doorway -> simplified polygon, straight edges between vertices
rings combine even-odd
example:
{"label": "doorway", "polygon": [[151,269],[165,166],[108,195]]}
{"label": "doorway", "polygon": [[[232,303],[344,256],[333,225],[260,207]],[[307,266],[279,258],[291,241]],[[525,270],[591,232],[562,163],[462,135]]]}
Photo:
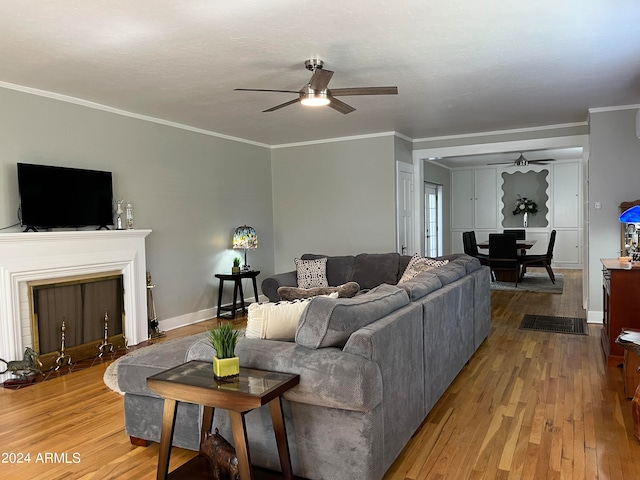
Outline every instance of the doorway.
{"label": "doorway", "polygon": [[436,257],[442,254],[442,246],[441,232],[442,228],[441,221],[441,206],[442,186],[428,182],[424,182],[424,230],[425,234],[424,243],[424,256],[429,257]]}

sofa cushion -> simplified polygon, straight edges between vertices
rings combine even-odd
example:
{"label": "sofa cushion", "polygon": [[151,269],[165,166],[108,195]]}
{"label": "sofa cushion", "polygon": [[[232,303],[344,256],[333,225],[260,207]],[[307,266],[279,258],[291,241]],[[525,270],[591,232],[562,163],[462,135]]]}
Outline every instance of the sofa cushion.
{"label": "sofa cushion", "polygon": [[467,274],[477,270],[481,268],[482,266],[478,258],[472,256],[466,255],[460,255],[460,256],[450,261],[453,263],[464,266]]}
{"label": "sofa cushion", "polygon": [[423,257],[416,253],[411,259],[406,268],[401,278],[397,283],[400,284],[409,280],[420,273],[430,270],[434,268],[448,264],[449,260],[438,260],[427,257]]}
{"label": "sofa cushion", "polygon": [[400,257],[399,264],[398,277],[398,281],[399,281],[403,274],[406,269],[406,268],[413,257],[410,255],[401,255]]}
{"label": "sofa cushion", "polygon": [[437,275],[441,281],[443,285],[449,284],[466,275],[466,270],[464,266],[453,261],[448,264],[440,267],[434,268],[431,272]]}
{"label": "sofa cushion", "polygon": [[415,301],[442,287],[442,283],[439,277],[431,271],[426,271],[419,274],[408,280],[398,284],[398,287],[406,291],[411,301]]}
{"label": "sofa cushion", "polygon": [[354,296],[359,292],[360,286],[355,282],[348,282],[348,283],[334,287],[318,287],[306,289],[285,286],[278,288],[278,294],[281,300],[288,301],[313,297],[320,295],[327,295],[333,293],[337,293],[339,298],[350,298]]}
{"label": "sofa cushion", "polygon": [[355,257],[351,255],[345,256],[331,256],[305,253],[301,258],[305,260],[310,259],[314,259],[326,257],[327,259],[327,265],[326,269],[327,279],[330,286],[338,286],[346,283],[350,280],[355,261]]}
{"label": "sofa cushion", "polygon": [[334,299],[323,297],[316,297],[312,300],[300,319],[295,338],[296,343],[312,348],[335,347],[342,348],[352,333],[360,328],[377,320],[409,303],[409,299],[405,291],[395,286],[383,284],[368,292],[352,298]]}
{"label": "sofa cushion", "polygon": [[118,387],[122,392],[152,396],[159,396],[147,387],[146,378],[185,362],[188,351],[192,344],[200,340],[207,341],[207,332],[200,334],[169,340],[134,350],[125,355],[117,360],[117,379]]}
{"label": "sofa cushion", "polygon": [[327,257],[320,258],[311,260],[304,260],[296,257],[294,260],[296,268],[298,288],[328,287],[326,272]]}
{"label": "sofa cushion", "polygon": [[[238,340],[235,353],[239,357],[241,366],[251,368],[289,373],[300,374],[300,383],[296,386],[284,393],[283,397],[290,401],[320,406],[324,409],[341,409],[366,412],[373,410],[382,400],[383,393],[381,373],[376,363],[360,355],[346,353],[336,348],[310,349],[295,343],[270,340],[249,339],[245,337]],[[187,360],[198,360],[211,361],[213,350],[209,343],[203,340],[193,344],[187,354]]]}
{"label": "sofa cushion", "polygon": [[400,254],[391,252],[393,253],[375,254],[362,253],[356,256],[352,276],[350,280],[358,283],[362,289],[369,289],[385,283],[393,286],[397,283],[398,277]]}

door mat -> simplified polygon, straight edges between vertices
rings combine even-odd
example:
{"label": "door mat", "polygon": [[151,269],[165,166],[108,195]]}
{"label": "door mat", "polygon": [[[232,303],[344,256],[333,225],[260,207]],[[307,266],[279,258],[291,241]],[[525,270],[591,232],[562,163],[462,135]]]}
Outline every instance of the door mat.
{"label": "door mat", "polygon": [[491,290],[500,291],[527,292],[559,294],[563,294],[564,280],[563,275],[556,273],[555,276],[556,280],[555,284],[552,283],[547,273],[531,272],[527,272],[522,280],[518,282],[517,288],[514,282],[508,282],[492,281],[490,285]]}
{"label": "door mat", "polygon": [[541,331],[553,333],[561,333],[583,335],[588,335],[587,321],[583,318],[548,316],[525,314],[520,324],[520,329]]}

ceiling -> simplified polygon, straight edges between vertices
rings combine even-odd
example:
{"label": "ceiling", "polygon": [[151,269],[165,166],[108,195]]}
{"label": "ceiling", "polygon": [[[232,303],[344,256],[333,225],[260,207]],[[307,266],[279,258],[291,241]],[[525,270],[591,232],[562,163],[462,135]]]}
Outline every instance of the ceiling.
{"label": "ceiling", "polygon": [[[45,91],[266,145],[276,145],[393,131],[414,139],[587,121],[588,108],[640,104],[640,3],[634,0],[579,0],[523,2],[508,0],[353,0],[349,1],[265,0],[122,0],[69,2],[61,0],[0,0],[0,82]],[[298,90],[311,78],[303,63],[310,58],[324,59],[326,69],[335,71],[329,88],[398,85],[399,95],[339,97],[358,110],[346,116],[328,107],[307,107],[297,104],[266,114],[261,111],[296,97],[285,93],[239,92],[233,88],[254,88]]]}

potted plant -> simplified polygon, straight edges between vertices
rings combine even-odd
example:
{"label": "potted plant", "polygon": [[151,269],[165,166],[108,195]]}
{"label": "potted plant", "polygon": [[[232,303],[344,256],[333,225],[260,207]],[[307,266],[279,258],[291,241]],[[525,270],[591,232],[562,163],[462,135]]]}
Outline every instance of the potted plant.
{"label": "potted plant", "polygon": [[227,378],[239,375],[239,359],[235,354],[235,348],[239,335],[239,331],[234,329],[230,323],[224,323],[216,327],[212,327],[208,332],[208,339],[212,347],[215,349],[216,353],[213,359],[213,370],[215,378]]}
{"label": "potted plant", "polygon": [[240,257],[236,257],[233,261],[232,273],[239,273],[240,271],[240,264],[241,260]]}

